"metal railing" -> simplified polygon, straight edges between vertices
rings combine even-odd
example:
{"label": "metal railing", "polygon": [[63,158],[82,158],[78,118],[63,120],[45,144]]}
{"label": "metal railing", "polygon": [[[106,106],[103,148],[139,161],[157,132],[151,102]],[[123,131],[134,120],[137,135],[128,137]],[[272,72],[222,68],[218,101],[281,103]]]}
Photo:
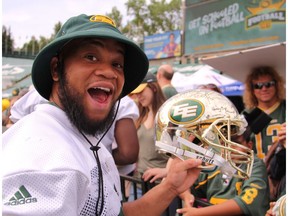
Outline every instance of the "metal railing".
{"label": "metal railing", "polygon": [[[127,202],[129,201],[127,197],[126,198],[125,187],[125,181],[126,181],[130,182],[132,189],[129,190],[133,192],[128,196],[132,196],[132,200],[135,200],[139,198],[138,196],[138,192],[141,191],[141,195],[143,195],[158,184],[159,184],[159,182],[153,183],[148,182],[150,181],[142,181],[144,180],[138,178],[120,174],[121,190],[122,195],[123,199],[123,202]],[[175,212],[177,208],[182,208],[182,200],[178,197],[176,197],[169,207],[168,207],[162,215],[163,216],[173,216],[177,215]],[[205,207],[211,205],[211,204],[202,199],[196,198],[195,197],[194,206],[195,207]]]}
{"label": "metal railing", "polygon": [[31,52],[17,51],[13,51],[11,52],[2,52],[2,57],[20,58],[27,59],[35,59],[36,55],[37,54],[32,54]]}

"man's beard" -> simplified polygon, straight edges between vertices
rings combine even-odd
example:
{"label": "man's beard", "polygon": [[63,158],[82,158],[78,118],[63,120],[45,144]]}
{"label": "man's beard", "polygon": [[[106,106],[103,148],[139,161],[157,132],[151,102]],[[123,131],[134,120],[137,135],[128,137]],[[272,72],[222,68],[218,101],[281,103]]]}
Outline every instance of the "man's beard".
{"label": "man's beard", "polygon": [[66,114],[73,125],[81,132],[83,132],[89,135],[96,136],[104,133],[109,127],[112,123],[115,113],[115,103],[112,107],[110,111],[106,117],[101,120],[97,120],[97,121],[89,119],[85,112],[85,108],[81,102],[82,95],[81,95],[69,87],[65,75],[61,77],[63,79],[60,81],[59,90],[59,98]]}

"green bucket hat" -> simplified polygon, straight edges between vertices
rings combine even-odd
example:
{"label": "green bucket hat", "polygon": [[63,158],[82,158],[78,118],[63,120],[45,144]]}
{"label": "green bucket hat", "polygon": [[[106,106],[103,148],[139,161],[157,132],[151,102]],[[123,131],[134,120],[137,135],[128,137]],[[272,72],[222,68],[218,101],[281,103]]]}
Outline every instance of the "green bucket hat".
{"label": "green bucket hat", "polygon": [[121,33],[117,28],[113,20],[108,17],[101,15],[87,15],[83,14],[78,16],[70,18],[62,27],[55,37],[55,39],[42,49],[36,57],[33,63],[32,70],[32,80],[36,90],[45,98],[48,99],[51,93],[53,81],[51,75],[50,62],[52,57],[56,56],[60,49],[68,42],[74,39],[81,38],[108,38],[116,40],[125,45],[126,49],[124,59],[124,71],[125,81],[121,96],[124,96],[128,94],[138,86],[144,78],[149,68],[149,62],[145,54],[140,47]]}

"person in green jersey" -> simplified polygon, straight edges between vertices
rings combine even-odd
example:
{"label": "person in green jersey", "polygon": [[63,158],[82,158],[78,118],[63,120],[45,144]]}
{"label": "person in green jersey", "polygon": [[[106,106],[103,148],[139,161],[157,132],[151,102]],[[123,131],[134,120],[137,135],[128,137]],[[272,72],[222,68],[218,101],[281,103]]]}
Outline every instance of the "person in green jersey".
{"label": "person in green jersey", "polygon": [[[269,187],[266,169],[264,162],[256,156],[255,156],[252,170],[250,178],[245,179],[234,177],[229,177],[222,173],[219,168],[210,172],[201,172],[199,177],[192,188],[192,194],[188,191],[184,192],[181,197],[184,202],[184,208],[176,210],[177,212],[186,216],[191,215],[191,216],[204,215],[223,216],[240,215],[263,216],[269,208]],[[243,145],[251,149],[253,144],[250,138],[250,133],[248,129],[243,135],[232,137],[232,141]],[[194,204],[194,196],[206,200],[210,206],[198,208]]]}
{"label": "person in green jersey", "polygon": [[[272,119],[268,125],[262,129],[259,133],[255,134],[252,140],[254,144],[253,149],[259,158],[264,160],[267,166],[270,189],[270,197],[271,201],[275,201],[281,193],[278,193],[279,189],[279,185],[281,181],[281,178],[276,179],[269,170],[271,160],[277,152],[276,150],[284,145],[279,144],[279,133],[281,129],[286,121],[286,111],[285,88],[284,80],[277,72],[274,68],[267,66],[260,66],[252,69],[245,82],[245,89],[243,97],[243,101],[245,106],[245,111],[249,112],[251,110],[257,107],[269,115]],[[284,166],[286,163],[286,158],[284,153],[282,159]],[[276,157],[279,159],[280,154]],[[283,179],[286,181],[285,176]]]}
{"label": "person in green jersey", "polygon": [[249,112],[251,110],[258,107],[272,118],[270,122],[260,133],[256,134],[252,141],[254,144],[253,149],[257,155],[260,159],[264,159],[269,149],[272,145],[277,143],[278,139],[278,134],[282,124],[286,121],[286,106],[285,93],[284,80],[277,72],[274,68],[266,66],[252,68],[251,73],[247,77],[245,83],[245,90],[243,96],[243,101],[245,106],[245,110]]}

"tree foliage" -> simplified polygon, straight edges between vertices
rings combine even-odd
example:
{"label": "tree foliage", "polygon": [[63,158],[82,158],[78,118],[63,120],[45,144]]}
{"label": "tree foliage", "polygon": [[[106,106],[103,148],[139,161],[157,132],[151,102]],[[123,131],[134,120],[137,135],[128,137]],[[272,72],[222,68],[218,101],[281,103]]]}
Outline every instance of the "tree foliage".
{"label": "tree foliage", "polygon": [[145,33],[149,31],[149,23],[147,23],[147,19],[149,16],[148,11],[148,7],[146,3],[146,0],[129,0],[126,4],[127,10],[127,15],[132,19],[130,20],[129,20],[124,28],[125,31],[122,33],[124,33],[129,37],[139,42],[143,41],[143,39],[145,35]]}
{"label": "tree foliage", "polygon": [[168,31],[175,30],[179,30],[181,29],[182,19],[183,17],[181,11],[181,0],[172,0],[168,3],[167,4],[165,0],[158,1],[154,0],[152,0],[150,5],[149,6],[150,18],[151,16],[150,25],[150,32],[148,32],[152,34],[157,33],[162,33]]}
{"label": "tree foliage", "polygon": [[[144,37],[150,35],[154,34],[163,33],[167,31],[180,30],[182,29],[182,21],[183,17],[181,9],[181,0],[172,0],[168,1],[164,0],[150,0],[150,4],[147,4],[146,0],[128,0],[125,4],[127,11],[126,15],[121,14],[121,12],[115,7],[112,8],[110,13],[105,14],[110,17],[115,21],[117,26],[125,35],[139,43],[143,43]],[[40,39],[36,39],[33,35],[28,43],[25,43],[21,49],[21,51],[32,53],[38,53],[41,48],[42,48],[53,39],[62,26],[61,21],[55,24],[51,37],[47,38],[40,36]],[[2,51],[6,49],[10,51],[14,49],[13,44],[14,42],[10,31],[4,25],[2,28]],[[123,21],[123,16],[127,17],[127,20]],[[7,46],[3,46],[3,42],[7,44]]]}
{"label": "tree foliage", "polygon": [[20,52],[25,54],[26,55],[30,55],[34,56],[35,55],[45,46],[51,41],[52,41],[55,36],[60,29],[63,23],[60,22],[56,23],[54,27],[54,31],[49,38],[42,36],[38,39],[34,36],[31,36],[30,40],[25,43],[24,44],[19,50],[16,50],[14,46],[14,41],[11,34],[10,29],[8,29],[4,26],[2,26],[2,53],[4,54],[8,53],[9,54],[15,52]]}
{"label": "tree foliage", "polygon": [[7,29],[5,26],[2,26],[2,53],[12,52],[14,43],[14,40],[13,40],[10,28]]}
{"label": "tree foliage", "polygon": [[63,23],[60,22],[56,23],[54,27],[54,31],[51,36],[50,39],[51,41],[53,39],[60,30],[62,26],[62,24]]}
{"label": "tree foliage", "polygon": [[106,14],[116,21],[118,26],[120,26],[120,30],[129,37],[133,39],[139,43],[143,42],[144,37],[150,35],[159,33],[163,33],[167,31],[178,30],[182,29],[182,23],[183,17],[181,9],[181,0],[172,0],[168,2],[165,0],[151,0],[150,4],[147,4],[146,0],[129,0],[125,3],[127,11],[127,17],[129,18],[126,23],[122,24],[122,15],[119,16],[120,12],[115,8],[112,9],[112,13]]}
{"label": "tree foliage", "polygon": [[121,32],[122,30],[123,32],[122,24],[123,16],[119,10],[118,11],[117,7],[112,7],[112,11],[109,13],[104,14],[109,17],[114,20],[114,21],[116,24],[117,28],[119,28]]}
{"label": "tree foliage", "polygon": [[126,4],[127,8],[127,14],[130,19],[124,28],[127,35],[132,38],[138,42],[143,42],[144,37],[150,35],[159,33],[163,33],[167,31],[177,30],[181,30],[182,19],[181,4],[181,0],[172,0],[168,2],[165,0],[151,0],[151,4],[147,5],[145,0],[129,0]]}

